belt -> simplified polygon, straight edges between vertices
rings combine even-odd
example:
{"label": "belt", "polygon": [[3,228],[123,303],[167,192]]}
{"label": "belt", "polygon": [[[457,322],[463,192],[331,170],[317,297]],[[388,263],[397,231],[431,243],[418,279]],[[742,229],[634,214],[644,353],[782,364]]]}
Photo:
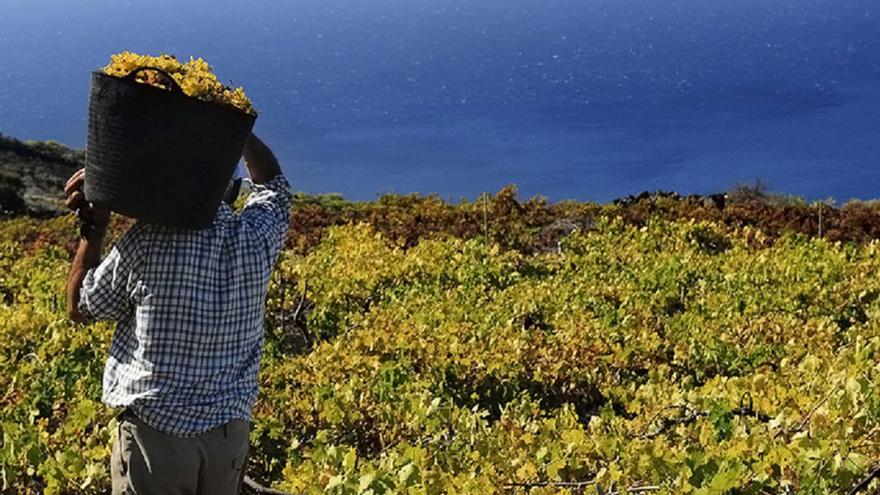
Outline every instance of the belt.
{"label": "belt", "polygon": [[118,413],[116,417],[118,421],[127,421],[131,422],[134,420],[138,419],[130,407],[126,407],[119,413]]}
{"label": "belt", "polygon": [[[137,416],[130,407],[125,407],[122,411],[118,413],[116,417],[119,422],[125,421],[130,422],[136,422],[146,424],[139,418]],[[223,437],[228,439],[229,433],[229,426],[231,422],[236,420],[232,420],[214,428],[215,429],[223,428]],[[251,422],[247,422],[249,431],[251,430],[253,425]],[[194,435],[199,437],[201,435]],[[206,431],[201,434],[207,433]]]}

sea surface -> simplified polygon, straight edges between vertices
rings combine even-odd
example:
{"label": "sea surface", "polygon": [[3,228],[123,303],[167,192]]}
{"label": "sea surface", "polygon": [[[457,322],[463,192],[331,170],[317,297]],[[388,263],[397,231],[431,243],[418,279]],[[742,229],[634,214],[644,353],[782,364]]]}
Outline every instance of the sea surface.
{"label": "sea surface", "polygon": [[382,193],[435,192],[448,199],[472,198],[514,182],[523,196],[602,201],[646,190],[664,189],[687,193],[713,193],[743,182],[766,181],[772,189],[813,199],[880,198],[880,3],[875,0],[269,0],[153,0],[149,2],[110,0],[0,0],[0,132],[24,139],[53,139],[77,148],[85,144],[89,72],[107,63],[110,54],[124,50],[206,58],[223,80],[244,86],[260,111],[256,130],[276,152],[296,189],[314,193],[337,192],[356,200],[372,200]]}

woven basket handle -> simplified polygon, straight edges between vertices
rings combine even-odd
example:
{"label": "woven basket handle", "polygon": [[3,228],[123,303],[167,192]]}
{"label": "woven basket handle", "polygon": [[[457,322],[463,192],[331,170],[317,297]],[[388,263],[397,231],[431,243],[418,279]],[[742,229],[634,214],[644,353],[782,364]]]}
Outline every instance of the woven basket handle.
{"label": "woven basket handle", "polygon": [[126,79],[134,81],[134,80],[139,73],[146,70],[152,70],[158,72],[164,76],[170,83],[170,87],[169,91],[174,92],[183,93],[182,89],[177,82],[173,77],[163,70],[158,68],[152,67],[141,67],[131,71],[125,78]]}

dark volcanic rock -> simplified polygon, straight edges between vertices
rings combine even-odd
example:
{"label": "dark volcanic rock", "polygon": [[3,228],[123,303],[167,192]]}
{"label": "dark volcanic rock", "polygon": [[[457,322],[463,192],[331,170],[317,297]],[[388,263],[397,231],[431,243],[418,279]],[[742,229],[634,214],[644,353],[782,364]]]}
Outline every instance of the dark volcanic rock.
{"label": "dark volcanic rock", "polygon": [[53,141],[40,142],[32,141],[23,142],[0,134],[0,213],[4,216],[24,214],[43,217],[65,213],[63,187],[69,177],[78,169],[84,166],[84,152],[80,150],[73,150]]}

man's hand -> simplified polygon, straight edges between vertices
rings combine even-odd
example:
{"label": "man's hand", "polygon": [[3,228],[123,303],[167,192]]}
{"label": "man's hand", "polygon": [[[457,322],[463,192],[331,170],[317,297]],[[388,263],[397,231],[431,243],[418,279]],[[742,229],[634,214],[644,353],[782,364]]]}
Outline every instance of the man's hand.
{"label": "man's hand", "polygon": [[87,200],[83,191],[83,186],[85,178],[85,169],[80,169],[72,175],[65,185],[64,191],[67,196],[66,205],[68,208],[76,212],[77,216],[88,230],[104,230],[109,223],[110,215],[110,211],[95,206]]}
{"label": "man's hand", "polygon": [[254,183],[259,184],[267,182],[276,176],[282,173],[281,169],[276,158],[270,149],[255,135],[251,134],[244,147],[243,154],[246,168],[251,179]]}

